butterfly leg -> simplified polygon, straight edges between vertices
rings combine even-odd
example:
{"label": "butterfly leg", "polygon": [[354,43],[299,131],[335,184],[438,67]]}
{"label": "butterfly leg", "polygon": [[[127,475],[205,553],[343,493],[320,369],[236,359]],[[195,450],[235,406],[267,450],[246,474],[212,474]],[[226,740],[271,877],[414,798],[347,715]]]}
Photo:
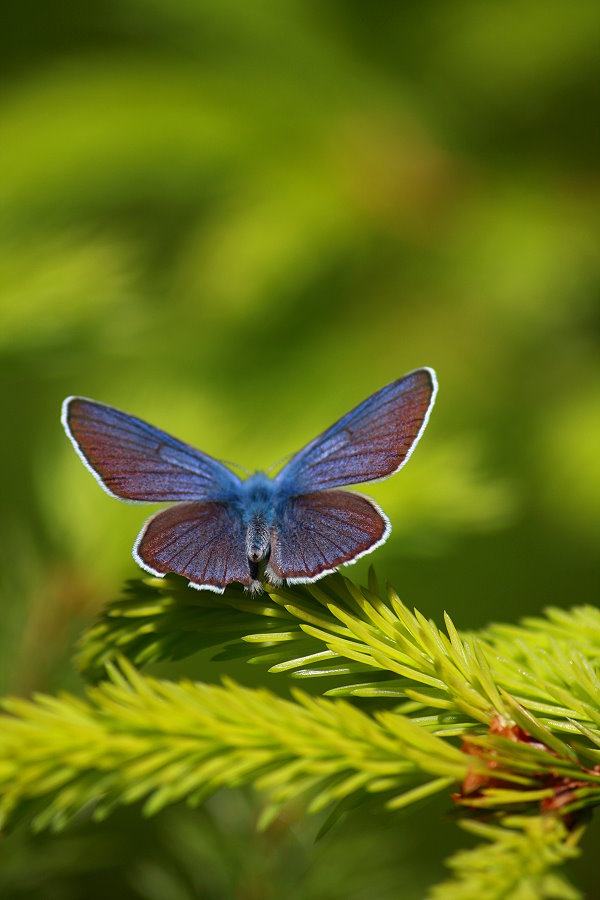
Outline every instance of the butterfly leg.
{"label": "butterfly leg", "polygon": [[274,569],[271,564],[274,556],[274,550],[277,545],[278,538],[277,527],[271,527],[270,532],[270,542],[269,551],[266,560],[266,564],[264,574],[268,581],[275,586],[279,586],[283,584],[283,579]]}
{"label": "butterfly leg", "polygon": [[262,590],[262,585],[260,579],[260,563],[248,558],[248,564],[250,572],[250,581],[248,588],[251,594],[259,594]]}
{"label": "butterfly leg", "polygon": [[270,583],[276,586],[281,586],[283,583],[283,579],[279,576],[268,566],[267,566],[265,570],[265,574],[267,578]]}

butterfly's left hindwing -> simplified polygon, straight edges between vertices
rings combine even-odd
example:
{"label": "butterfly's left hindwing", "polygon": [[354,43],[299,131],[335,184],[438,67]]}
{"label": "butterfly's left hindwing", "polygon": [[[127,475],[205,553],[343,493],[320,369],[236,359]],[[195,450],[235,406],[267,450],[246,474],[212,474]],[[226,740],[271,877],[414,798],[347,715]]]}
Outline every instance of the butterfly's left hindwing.
{"label": "butterfly's left hindwing", "polygon": [[249,587],[251,580],[245,544],[245,531],[239,514],[230,504],[190,502],[177,504],[159,512],[145,524],[136,542],[133,554],[139,565],[159,577],[167,573],[175,573],[187,577],[192,587],[209,589],[221,592],[227,584],[237,581]]}
{"label": "butterfly's left hindwing", "polygon": [[314,581],[343,564],[350,562],[373,550],[387,539],[391,530],[389,521],[371,500],[353,492],[335,490],[331,491],[320,491],[292,498],[280,507],[273,530],[270,559],[268,569],[277,578],[295,582]]}

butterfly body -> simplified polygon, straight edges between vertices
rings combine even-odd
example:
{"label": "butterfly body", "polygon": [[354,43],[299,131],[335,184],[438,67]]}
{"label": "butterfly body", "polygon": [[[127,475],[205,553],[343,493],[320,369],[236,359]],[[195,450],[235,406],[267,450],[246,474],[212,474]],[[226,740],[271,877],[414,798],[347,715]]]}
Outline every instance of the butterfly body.
{"label": "butterfly body", "polygon": [[276,512],[276,491],[274,482],[263,472],[256,472],[242,482],[240,492],[240,508],[243,524],[246,531],[245,536],[246,552],[254,574],[256,565],[269,557],[271,546],[271,531],[275,524]]}
{"label": "butterfly body", "polygon": [[237,581],[253,590],[260,589],[259,568],[264,563],[266,577],[274,582],[311,582],[375,549],[386,540],[392,530],[388,519],[372,500],[344,487],[389,477],[406,463],[426,426],[438,387],[434,371],[425,367],[402,377],[369,397],[292,457],[273,479],[260,470],[242,480],[224,464],[132,415],[83,397],[68,397],[63,404],[62,424],[82,461],[108,494],[129,502],[176,502],[148,519],[133,546],[133,557],[143,569],[161,577],[169,571],[188,577],[191,587],[222,592],[227,584]]}

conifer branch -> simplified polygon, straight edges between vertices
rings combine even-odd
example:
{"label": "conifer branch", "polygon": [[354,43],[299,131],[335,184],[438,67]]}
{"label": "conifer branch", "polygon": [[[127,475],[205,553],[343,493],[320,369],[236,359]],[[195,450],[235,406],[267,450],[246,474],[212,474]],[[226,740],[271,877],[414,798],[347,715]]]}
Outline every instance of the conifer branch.
{"label": "conifer branch", "polygon": [[510,897],[535,898],[539,900],[581,900],[581,894],[554,869],[579,855],[577,844],[582,831],[568,833],[563,823],[555,817],[519,817],[511,816],[494,825],[472,821],[461,822],[463,828],[486,841],[469,850],[456,852],[447,862],[455,874],[452,878],[434,887],[429,894],[429,900],[499,900]]}
{"label": "conifer branch", "polygon": [[[505,696],[516,699],[518,708],[534,715],[549,733],[584,737],[589,759],[600,759],[600,680],[594,668],[600,658],[600,611],[590,606],[565,610],[549,609],[545,618],[527,619],[520,625],[493,625],[477,633],[458,633],[449,616],[445,616],[446,634],[417,611],[411,612],[391,588],[383,599],[371,572],[369,588],[360,588],[339,573],[312,585],[291,588],[266,586],[267,598],[254,598],[234,587],[218,597],[209,592],[191,592],[181,579],[169,578],[130,582],[125,596],[108,607],[102,618],[83,635],[76,662],[87,677],[101,678],[106,663],[122,652],[137,665],[182,657],[203,648],[226,645],[215,659],[245,658],[249,662],[267,664],[271,673],[288,672],[298,678],[328,677],[338,682],[324,691],[326,695],[413,701],[406,709],[437,715],[439,723],[460,734],[478,723],[489,724],[495,715],[513,722],[514,708]],[[561,753],[568,752],[557,737],[549,739]]]}
{"label": "conifer branch", "polygon": [[[501,824],[465,824],[490,842],[455,858],[456,877],[439,888],[436,898],[501,897],[486,882],[489,866],[499,865],[505,892],[537,890],[539,896],[577,897],[565,881],[550,869],[573,856],[579,813],[600,804],[600,680],[595,670],[600,654],[600,613],[592,607],[547,611],[545,618],[529,619],[517,626],[493,625],[477,634],[459,633],[448,615],[443,629],[405,606],[391,588],[383,597],[371,572],[368,588],[360,588],[339,574],[303,587],[266,586],[267,594],[257,598],[233,587],[222,596],[188,590],[178,578],[130,582],[124,597],[112,605],[82,638],[77,660],[84,674],[100,680],[83,701],[69,696],[4,701],[6,713],[0,720],[0,814],[8,823],[27,811],[37,828],[58,828],[90,803],[101,818],[116,805],[142,800],[148,814],[180,799],[195,804],[220,787],[251,784],[268,794],[263,825],[289,800],[303,796],[310,812],[330,808],[331,816],[374,795],[391,810],[407,806],[437,792],[454,790],[454,800],[466,812],[480,809]],[[223,687],[163,681],[144,676],[119,654],[137,663],[179,658],[211,645],[219,649],[216,659],[239,657],[300,678],[324,678],[324,697],[313,698],[297,691],[290,701],[265,690],[251,690],[227,681]],[[369,714],[355,704],[357,697],[377,700]]]}
{"label": "conifer branch", "polygon": [[148,814],[183,798],[193,805],[220,787],[253,783],[270,797],[269,817],[290,799],[304,795],[312,812],[369,793],[378,793],[391,807],[406,805],[460,781],[473,766],[484,775],[484,765],[405,717],[371,717],[344,701],[309,697],[298,690],[293,701],[281,699],[266,689],[252,690],[228,681],[222,686],[166,681],[143,676],[124,660],[121,668],[109,667],[111,679],[89,689],[86,701],[67,695],[56,698],[42,694],[32,700],[4,699],[0,727],[0,824],[5,825],[22,812],[32,815],[34,828],[60,828],[87,804],[94,804],[97,819],[107,815],[115,805],[143,800]]}

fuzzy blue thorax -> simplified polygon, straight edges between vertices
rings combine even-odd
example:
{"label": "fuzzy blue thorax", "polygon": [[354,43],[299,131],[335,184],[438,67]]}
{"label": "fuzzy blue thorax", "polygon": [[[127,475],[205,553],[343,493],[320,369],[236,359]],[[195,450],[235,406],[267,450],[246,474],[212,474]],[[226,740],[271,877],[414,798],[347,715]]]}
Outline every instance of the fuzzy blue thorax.
{"label": "fuzzy blue thorax", "polygon": [[275,484],[264,472],[256,472],[243,482],[241,488],[241,503],[243,514],[243,522],[246,528],[246,550],[248,558],[251,562],[256,563],[268,557],[271,546],[271,530],[275,520]]}

